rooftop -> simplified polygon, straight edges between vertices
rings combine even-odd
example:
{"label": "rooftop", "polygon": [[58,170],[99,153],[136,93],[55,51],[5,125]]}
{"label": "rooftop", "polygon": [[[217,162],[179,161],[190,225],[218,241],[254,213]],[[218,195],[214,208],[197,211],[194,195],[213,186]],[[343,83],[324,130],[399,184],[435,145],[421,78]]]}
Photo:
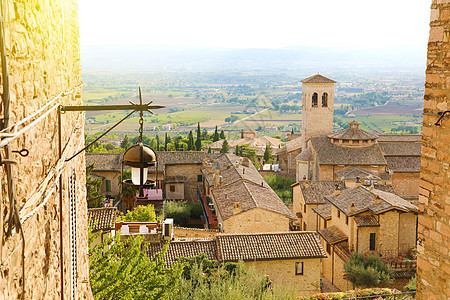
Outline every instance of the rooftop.
{"label": "rooftop", "polygon": [[314,75],[305,79],[301,80],[302,83],[335,83],[337,82],[319,74],[315,75]]}
{"label": "rooftop", "polygon": [[421,163],[421,158],[419,157],[386,157],[387,166],[389,170],[393,171],[395,173],[420,173]]}
{"label": "rooftop", "polygon": [[346,188],[344,182],[340,181],[300,181],[292,185],[295,186],[299,185],[305,202],[307,204],[323,204],[328,202],[324,198],[324,196],[333,194],[335,189],[336,185],[337,184],[341,190]]}
{"label": "rooftop", "polygon": [[121,159],[122,153],[86,153],[86,167],[94,163],[94,171],[108,171],[121,172]]}
{"label": "rooftop", "polygon": [[377,135],[367,131],[360,129],[359,128],[360,123],[356,121],[351,121],[353,122],[349,122],[350,127],[346,129],[340,131],[329,135],[328,137],[333,139],[342,140],[348,140],[356,141],[363,140],[361,141],[367,140],[371,140],[376,139],[379,137]]}
{"label": "rooftop", "polygon": [[325,220],[327,220],[331,219],[332,215],[332,205],[329,203],[328,203],[312,208],[312,210]]}
{"label": "rooftop", "polygon": [[392,142],[386,143],[382,142],[384,143],[379,143],[380,146],[382,151],[385,156],[420,156],[421,154],[421,143],[401,142]]}
{"label": "rooftop", "polygon": [[373,144],[367,147],[356,148],[342,147],[332,143],[327,136],[317,137],[311,138],[311,143],[317,154],[318,163],[322,165],[386,165],[386,161],[378,144]]}
{"label": "rooftop", "polygon": [[88,223],[89,227],[92,227],[92,231],[95,232],[100,230],[105,231],[110,231],[115,229],[115,225],[118,212],[115,207],[107,207],[103,208],[88,208]]}
{"label": "rooftop", "polygon": [[378,143],[385,142],[415,142],[420,143],[422,138],[422,134],[380,134],[378,138]]}
{"label": "rooftop", "polygon": [[357,226],[360,227],[379,227],[380,225],[378,221],[376,220],[374,216],[370,215],[363,215],[361,216],[354,216],[354,220]]}
{"label": "rooftop", "polygon": [[359,178],[360,179],[382,179],[370,171],[367,171],[360,168],[354,167],[351,167],[343,169],[335,173],[340,180],[346,180]]}
{"label": "rooftop", "polygon": [[332,245],[348,239],[348,238],[337,226],[333,225],[333,226],[328,227],[319,231],[320,236],[322,236],[327,243]]}

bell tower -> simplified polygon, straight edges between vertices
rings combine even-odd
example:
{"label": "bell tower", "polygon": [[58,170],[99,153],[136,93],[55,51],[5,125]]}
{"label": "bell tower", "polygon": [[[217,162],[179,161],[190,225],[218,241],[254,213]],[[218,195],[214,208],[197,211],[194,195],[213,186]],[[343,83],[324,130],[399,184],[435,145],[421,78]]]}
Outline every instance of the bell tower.
{"label": "bell tower", "polygon": [[334,85],[337,82],[318,74],[302,80],[302,149],[305,149],[307,141],[312,137],[331,134],[333,130]]}

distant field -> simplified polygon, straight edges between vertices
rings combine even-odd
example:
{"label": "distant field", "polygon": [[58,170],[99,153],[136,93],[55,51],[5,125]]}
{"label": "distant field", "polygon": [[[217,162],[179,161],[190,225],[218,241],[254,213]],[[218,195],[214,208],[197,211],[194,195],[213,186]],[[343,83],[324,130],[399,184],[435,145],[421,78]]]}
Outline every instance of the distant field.
{"label": "distant field", "polygon": [[390,132],[391,129],[400,125],[405,124],[414,123],[417,127],[419,132],[421,132],[421,127],[422,117],[414,117],[411,115],[387,115],[365,116],[358,115],[354,117],[338,117],[343,123],[347,123],[355,120],[361,123],[360,128],[366,130],[377,130],[385,132]]}
{"label": "distant field", "polygon": [[422,112],[423,107],[422,106],[418,106],[390,105],[381,105],[383,106],[378,106],[360,109],[358,110],[352,111],[351,114],[360,115],[365,115],[369,114],[374,115],[398,115],[396,116],[403,114],[421,114]]}

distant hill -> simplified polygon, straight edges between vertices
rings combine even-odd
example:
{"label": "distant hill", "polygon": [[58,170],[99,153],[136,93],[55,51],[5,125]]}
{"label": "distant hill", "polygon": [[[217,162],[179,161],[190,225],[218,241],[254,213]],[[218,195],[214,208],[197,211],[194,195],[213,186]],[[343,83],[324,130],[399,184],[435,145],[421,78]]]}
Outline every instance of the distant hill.
{"label": "distant hill", "polygon": [[315,47],[290,47],[279,49],[230,49],[212,48],[137,46],[114,46],[82,46],[82,66],[84,70],[147,71],[231,71],[294,72],[298,71],[305,72],[323,72],[338,71],[347,72],[352,71],[356,73],[389,70],[407,71],[424,75],[426,59],[426,47],[403,47],[379,49],[369,49],[365,50],[321,48]]}

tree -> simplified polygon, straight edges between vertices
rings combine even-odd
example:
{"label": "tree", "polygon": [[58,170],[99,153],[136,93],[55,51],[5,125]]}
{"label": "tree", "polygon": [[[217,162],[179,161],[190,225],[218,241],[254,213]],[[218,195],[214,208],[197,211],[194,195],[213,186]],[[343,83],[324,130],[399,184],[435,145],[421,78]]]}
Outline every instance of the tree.
{"label": "tree", "polygon": [[225,135],[224,130],[221,130],[220,135],[220,139],[225,139],[226,138]]}
{"label": "tree", "polygon": [[220,151],[220,153],[228,153],[229,151],[229,145],[226,139],[223,142],[222,147]]}
{"label": "tree", "polygon": [[235,148],[235,154],[236,156],[240,156],[240,151],[239,147],[240,149],[239,145],[236,145]]}
{"label": "tree", "polygon": [[291,134],[294,134],[294,128],[292,126]]}
{"label": "tree", "polygon": [[264,161],[268,163],[272,158],[271,150],[269,145],[267,144],[265,149],[264,156]]}
{"label": "tree", "polygon": [[361,253],[353,252],[348,260],[344,263],[344,269],[347,275],[348,280],[358,287],[376,287],[382,284],[388,284],[392,282],[393,278],[393,272],[388,265],[384,263],[380,257],[376,255],[365,256]]}
{"label": "tree", "polygon": [[209,153],[213,152],[211,151],[211,147],[208,147],[208,153]]}
{"label": "tree", "polygon": [[195,144],[194,146],[194,142],[192,130],[189,132],[188,139],[188,145],[187,143],[188,147],[187,150],[190,151],[194,150]]}
{"label": "tree", "polygon": [[166,131],[165,136],[165,138],[164,151],[168,151],[168,134]]}
{"label": "tree", "polygon": [[143,243],[143,235],[138,235],[131,237],[125,241],[121,241],[119,234],[99,245],[93,246],[93,241],[97,238],[98,234],[89,234],[89,267],[90,285],[95,299],[172,299],[174,295],[178,293],[178,283],[181,278],[182,266],[178,264],[169,269],[164,267],[164,261],[163,257],[168,248],[167,244],[161,252],[151,259],[147,255],[147,251],[150,243]]}
{"label": "tree", "polygon": [[131,143],[127,135],[125,135],[125,136],[120,144],[120,147],[123,149],[128,149],[131,145]]}
{"label": "tree", "polygon": [[156,151],[159,151],[160,143],[159,137],[156,133]]}
{"label": "tree", "polygon": [[213,142],[214,142],[218,141],[220,137],[219,136],[217,125],[215,127],[215,131],[213,137]]}
{"label": "tree", "polygon": [[140,205],[135,208],[134,209],[129,211],[124,215],[119,216],[118,221],[133,222],[155,222],[156,220],[156,214],[154,208],[154,206],[150,204],[151,205]]}
{"label": "tree", "polygon": [[195,143],[195,145],[196,151],[200,151],[201,149],[201,133],[200,124],[198,121],[197,135],[197,139]]}
{"label": "tree", "polygon": [[90,208],[96,208],[101,207],[101,202],[105,199],[105,195],[100,193],[100,191],[102,183],[102,179],[98,178],[92,179],[90,175],[94,169],[95,166],[96,165],[92,164],[86,167],[86,194],[88,206]]}

